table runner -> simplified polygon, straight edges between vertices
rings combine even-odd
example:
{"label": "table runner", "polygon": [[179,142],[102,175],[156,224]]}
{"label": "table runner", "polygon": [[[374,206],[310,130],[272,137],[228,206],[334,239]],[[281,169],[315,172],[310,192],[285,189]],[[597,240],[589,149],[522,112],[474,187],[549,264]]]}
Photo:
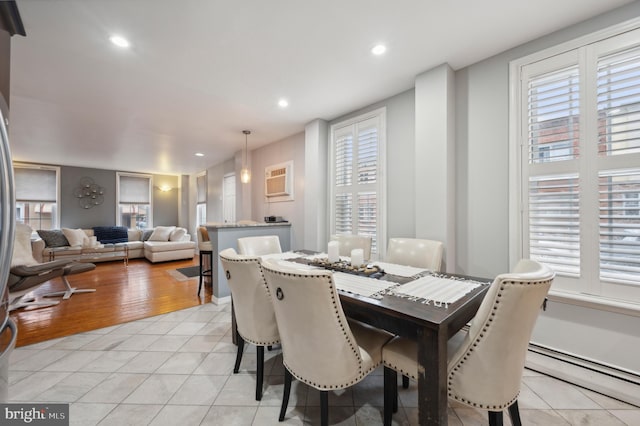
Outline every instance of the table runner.
{"label": "table runner", "polygon": [[385,271],[385,273],[401,277],[405,277],[409,278],[417,276],[423,272],[427,271],[427,269],[388,263],[382,262],[376,262],[373,264],[379,267]]}
{"label": "table runner", "polygon": [[390,289],[386,293],[401,297],[406,297],[424,304],[432,304],[439,307],[444,306],[446,309],[450,303],[454,303],[465,295],[484,284],[476,281],[447,278],[437,276],[429,275]]}

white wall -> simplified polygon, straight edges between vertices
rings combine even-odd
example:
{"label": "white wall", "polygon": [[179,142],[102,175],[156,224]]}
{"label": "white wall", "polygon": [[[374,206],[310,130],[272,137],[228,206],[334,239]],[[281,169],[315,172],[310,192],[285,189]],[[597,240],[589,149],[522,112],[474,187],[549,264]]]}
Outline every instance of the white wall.
{"label": "white wall", "polygon": [[[251,168],[252,172],[251,191],[251,219],[258,221],[263,221],[265,216],[281,216],[292,224],[291,231],[292,237],[291,246],[293,250],[305,248],[303,243],[304,235],[304,215],[305,177],[305,140],[304,133],[300,133],[251,151]],[[270,202],[264,195],[264,182],[265,168],[272,165],[293,160],[294,182],[294,201]]]}

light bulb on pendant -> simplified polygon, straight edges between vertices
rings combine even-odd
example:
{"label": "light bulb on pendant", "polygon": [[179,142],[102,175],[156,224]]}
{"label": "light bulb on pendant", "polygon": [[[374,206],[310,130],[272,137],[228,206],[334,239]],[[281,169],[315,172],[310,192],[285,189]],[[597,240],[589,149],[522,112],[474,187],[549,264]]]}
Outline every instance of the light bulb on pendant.
{"label": "light bulb on pendant", "polygon": [[249,169],[248,170],[247,159],[247,141],[248,135],[252,132],[248,130],[243,130],[243,134],[245,135],[245,156],[242,169],[241,168],[240,176],[241,182],[244,184],[249,183],[251,179],[251,173]]}

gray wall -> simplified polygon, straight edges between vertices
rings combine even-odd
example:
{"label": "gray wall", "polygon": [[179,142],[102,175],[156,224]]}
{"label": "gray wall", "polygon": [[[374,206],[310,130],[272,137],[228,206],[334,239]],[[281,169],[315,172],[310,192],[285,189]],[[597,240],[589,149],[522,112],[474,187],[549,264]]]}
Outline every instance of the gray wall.
{"label": "gray wall", "polygon": [[[456,72],[457,114],[457,199],[457,242],[458,252],[456,270],[470,275],[491,276],[509,269],[509,114],[509,61],[630,19],[640,16],[640,1],[624,7],[518,47]],[[533,342],[563,352],[572,354],[640,374],[640,357],[631,355],[640,347],[640,317],[633,315],[618,314],[597,309],[556,302],[549,304],[549,309],[542,313],[534,332]]]}
{"label": "gray wall", "polygon": [[[110,170],[64,166],[60,166],[61,191],[60,198],[60,227],[75,228],[90,228],[96,226],[112,226],[116,224],[116,171]],[[179,225],[179,202],[180,192],[178,176],[166,175],[153,175],[154,186],[153,195],[153,217],[154,225]],[[87,209],[81,208],[78,203],[78,199],[74,197],[74,191],[83,177],[90,177],[94,182],[105,189],[103,204]],[[169,184],[173,189],[167,192],[163,192],[156,189],[163,184]]]}

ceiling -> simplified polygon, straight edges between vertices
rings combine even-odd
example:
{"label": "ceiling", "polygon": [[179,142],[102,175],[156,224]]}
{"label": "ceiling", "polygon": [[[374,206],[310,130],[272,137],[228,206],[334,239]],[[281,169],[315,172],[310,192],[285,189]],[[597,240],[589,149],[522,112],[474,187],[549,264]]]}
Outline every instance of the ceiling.
{"label": "ceiling", "polygon": [[[10,139],[14,160],[63,165],[164,174],[190,174],[225,161],[245,147],[244,128],[252,131],[248,138],[249,151],[303,131],[305,124],[317,118],[329,120],[414,87],[415,75],[447,62],[456,70],[536,38],[620,6],[632,0],[483,0],[412,0],[390,1],[358,0],[179,0],[18,0],[18,6],[28,36],[12,38]],[[129,38],[132,46],[124,51],[108,42],[113,33]],[[378,43],[387,45],[387,53],[374,57],[369,50]],[[276,104],[281,97],[289,100],[289,107],[282,109]]]}

